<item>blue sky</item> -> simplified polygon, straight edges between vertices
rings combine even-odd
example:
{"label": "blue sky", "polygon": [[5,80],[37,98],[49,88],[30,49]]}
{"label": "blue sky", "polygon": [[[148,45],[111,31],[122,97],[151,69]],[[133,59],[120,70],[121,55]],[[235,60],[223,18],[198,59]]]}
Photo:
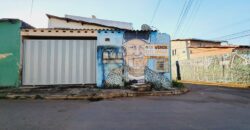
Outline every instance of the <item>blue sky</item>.
{"label": "blue sky", "polygon": [[[27,22],[36,27],[47,27],[47,17],[44,15],[47,13],[60,16],[64,16],[66,14],[76,15],[88,17],[95,14],[98,18],[123,21],[132,22],[136,30],[141,28],[140,27],[143,23],[149,24],[153,16],[153,13],[157,4],[158,0],[34,0],[32,13],[30,16],[31,4],[31,0],[1,0],[0,10],[0,18],[18,18]],[[244,31],[250,29],[250,0],[201,0],[200,9],[194,13],[193,17],[188,16],[179,32],[174,38],[195,38],[212,39],[226,35]],[[173,37],[173,33],[175,32],[177,22],[183,6],[186,0],[162,0],[155,16],[152,26],[158,28],[161,32],[165,32],[169,34]],[[244,38],[228,41],[234,44],[250,45],[250,36]],[[192,7],[195,7],[195,3]],[[190,15],[192,11],[191,7]],[[194,0],[194,2],[198,0]]]}

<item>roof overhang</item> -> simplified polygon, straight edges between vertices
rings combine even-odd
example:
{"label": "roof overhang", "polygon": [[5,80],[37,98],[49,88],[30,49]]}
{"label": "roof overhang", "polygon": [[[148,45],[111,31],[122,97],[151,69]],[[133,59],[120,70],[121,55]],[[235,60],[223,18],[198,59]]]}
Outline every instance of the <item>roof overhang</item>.
{"label": "roof overhang", "polygon": [[98,30],[93,30],[79,29],[75,30],[77,29],[57,29],[43,28],[39,28],[37,29],[22,29],[21,34],[24,37],[30,37],[34,36],[39,37],[39,36],[42,37],[97,37]]}
{"label": "roof overhang", "polygon": [[210,40],[198,39],[194,38],[191,38],[187,39],[175,39],[171,41],[191,41],[204,42],[217,43],[227,42],[225,41],[220,41]]}

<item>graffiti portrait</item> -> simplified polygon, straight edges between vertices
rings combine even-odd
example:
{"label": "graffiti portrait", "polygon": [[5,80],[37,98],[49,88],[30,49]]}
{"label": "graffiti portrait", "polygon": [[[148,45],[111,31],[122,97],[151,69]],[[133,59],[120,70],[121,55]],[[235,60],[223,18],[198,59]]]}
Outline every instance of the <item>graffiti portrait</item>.
{"label": "graffiti portrait", "polygon": [[138,82],[144,82],[144,71],[147,64],[147,60],[144,56],[145,47],[147,43],[145,41],[137,39],[127,41],[124,45],[124,49],[125,63],[127,65],[128,69],[128,76],[129,80],[135,80]]}
{"label": "graffiti portrait", "polygon": [[[113,88],[126,87],[130,88],[132,86],[138,87],[142,84],[149,84],[153,87],[157,89],[162,88],[162,87],[167,88],[171,87],[171,76],[170,71],[168,71],[169,65],[170,63],[168,55],[170,51],[169,44],[170,46],[170,40],[167,40],[168,35],[159,33],[155,31],[136,31],[100,31],[97,41],[97,86],[102,87]],[[105,39],[110,39],[106,42]]]}

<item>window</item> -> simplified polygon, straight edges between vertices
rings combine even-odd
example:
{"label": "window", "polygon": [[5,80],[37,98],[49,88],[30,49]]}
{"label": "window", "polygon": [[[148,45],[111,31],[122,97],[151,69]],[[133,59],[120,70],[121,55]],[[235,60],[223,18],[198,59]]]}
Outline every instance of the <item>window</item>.
{"label": "window", "polygon": [[156,70],[159,72],[168,72],[168,64],[166,63],[168,63],[167,60],[168,59],[158,59],[156,63]]}
{"label": "window", "polygon": [[176,49],[174,49],[173,51],[172,49],[172,54],[173,56],[176,55]]}
{"label": "window", "polygon": [[105,38],[105,42],[110,42],[110,38]]}

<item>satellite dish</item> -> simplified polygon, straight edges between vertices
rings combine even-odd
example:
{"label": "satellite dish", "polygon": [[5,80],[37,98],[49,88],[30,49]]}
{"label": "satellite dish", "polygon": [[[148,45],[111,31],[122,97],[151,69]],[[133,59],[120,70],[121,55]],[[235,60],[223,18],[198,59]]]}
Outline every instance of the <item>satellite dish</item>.
{"label": "satellite dish", "polygon": [[152,30],[150,26],[146,24],[144,24],[141,26],[141,30],[147,31]]}

